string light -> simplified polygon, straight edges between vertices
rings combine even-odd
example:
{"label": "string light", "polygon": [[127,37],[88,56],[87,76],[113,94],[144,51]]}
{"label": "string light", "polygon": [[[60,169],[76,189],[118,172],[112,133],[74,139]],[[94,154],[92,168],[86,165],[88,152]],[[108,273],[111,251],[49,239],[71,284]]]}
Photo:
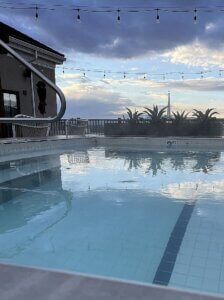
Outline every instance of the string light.
{"label": "string light", "polygon": [[127,78],[127,75],[130,75],[143,76],[140,78],[147,79],[158,76],[163,78],[160,79],[162,80],[166,80],[170,79],[166,77],[176,74],[180,76],[183,81],[185,79],[185,75],[198,75],[202,79],[206,78],[203,76],[207,73],[216,72],[216,77],[221,77],[224,70],[221,69],[216,71],[208,70],[204,71],[192,72],[174,72],[158,73],[140,72],[122,71],[118,71],[94,69],[87,69],[79,68],[65,67],[59,66],[58,69],[62,68],[62,72],[64,73],[64,70],[68,70],[80,72],[82,73],[84,77],[86,76],[86,72],[97,73],[102,73],[103,78],[106,78],[106,74],[123,74],[123,79]]}
{"label": "string light", "polygon": [[[63,4],[59,4],[53,3],[51,4],[38,4],[38,9],[45,10],[50,10],[55,11],[60,9],[72,10],[76,10],[78,12],[77,19],[80,20],[80,12],[97,13],[112,13],[117,12],[117,20],[120,21],[121,19],[120,12],[131,13],[147,13],[152,12],[152,13],[156,11],[156,21],[160,23],[160,17],[159,12],[174,13],[186,13],[193,12],[194,14],[193,20],[196,24],[198,21],[198,13],[201,12],[207,13],[220,12],[224,12],[224,5],[210,5],[196,8],[187,6],[172,6],[168,7],[164,6],[157,7],[153,6],[123,6],[118,9],[112,6],[102,7],[86,6]],[[37,4],[34,6],[28,4],[24,1],[15,4],[15,1],[0,0],[0,9],[23,10],[23,9],[30,10],[37,10]]]}
{"label": "string light", "polygon": [[197,24],[197,9],[195,7],[194,12],[194,24]]}
{"label": "string light", "polygon": [[35,19],[38,20],[39,16],[38,11],[38,7],[36,5],[35,10]]}
{"label": "string light", "polygon": [[65,73],[64,66],[63,67],[63,72],[62,70],[63,74]]}
{"label": "string light", "polygon": [[77,22],[80,23],[81,21],[80,13],[80,9],[77,9]]}
{"label": "string light", "polygon": [[117,12],[118,16],[117,14],[117,21],[119,25],[121,21],[120,13],[120,9],[118,9]]}
{"label": "string light", "polygon": [[160,22],[159,9],[157,7],[156,12],[157,10],[156,23],[159,24]]}

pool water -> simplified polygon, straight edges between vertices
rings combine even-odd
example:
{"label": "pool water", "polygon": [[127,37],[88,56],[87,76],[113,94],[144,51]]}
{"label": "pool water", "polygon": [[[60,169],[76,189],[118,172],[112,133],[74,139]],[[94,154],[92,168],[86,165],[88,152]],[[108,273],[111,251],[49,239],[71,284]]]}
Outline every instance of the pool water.
{"label": "pool water", "polygon": [[130,152],[117,149],[92,148],[87,150],[70,152],[66,153],[0,163],[0,260],[5,262],[60,269],[64,270],[185,288],[224,294],[224,154],[219,152],[158,152],[150,151]]}

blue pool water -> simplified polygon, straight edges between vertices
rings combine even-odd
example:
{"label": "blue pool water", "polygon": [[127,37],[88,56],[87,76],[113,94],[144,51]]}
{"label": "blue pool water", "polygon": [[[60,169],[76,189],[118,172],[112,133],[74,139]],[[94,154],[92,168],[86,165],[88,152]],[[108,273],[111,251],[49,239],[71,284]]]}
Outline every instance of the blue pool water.
{"label": "blue pool water", "polygon": [[67,153],[1,163],[0,168],[0,260],[5,262],[53,268],[146,282],[187,288],[219,293],[224,293],[224,158],[221,152],[156,152],[150,151],[132,152],[96,148],[82,151],[73,151]]}

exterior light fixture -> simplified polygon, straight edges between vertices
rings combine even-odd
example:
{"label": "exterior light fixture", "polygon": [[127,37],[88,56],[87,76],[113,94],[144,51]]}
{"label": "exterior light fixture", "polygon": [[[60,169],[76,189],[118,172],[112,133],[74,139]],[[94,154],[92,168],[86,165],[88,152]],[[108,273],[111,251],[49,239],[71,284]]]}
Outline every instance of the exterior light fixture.
{"label": "exterior light fixture", "polygon": [[117,21],[119,25],[121,23],[120,10],[119,8],[117,11]]}
{"label": "exterior light fixture", "polygon": [[194,24],[197,24],[198,20],[197,19],[197,9],[195,7],[194,14]]}
{"label": "exterior light fixture", "polygon": [[37,21],[39,17],[38,8],[36,5],[35,12],[35,18]]}
{"label": "exterior light fixture", "polygon": [[81,21],[80,13],[80,9],[77,9],[77,18],[76,18],[78,23],[82,22]]}
{"label": "exterior light fixture", "polygon": [[160,22],[159,9],[157,7],[156,11],[157,11],[156,19],[156,23],[159,24]]}

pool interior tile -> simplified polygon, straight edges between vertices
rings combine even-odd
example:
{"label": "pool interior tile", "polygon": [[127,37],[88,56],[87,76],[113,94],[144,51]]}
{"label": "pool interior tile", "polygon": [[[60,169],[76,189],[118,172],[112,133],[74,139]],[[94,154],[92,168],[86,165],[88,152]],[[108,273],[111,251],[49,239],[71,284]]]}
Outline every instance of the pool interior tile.
{"label": "pool interior tile", "polygon": [[[196,204],[196,208],[193,213],[189,223],[174,266],[173,272],[171,276],[169,285],[174,286],[179,286],[185,288],[189,288],[204,291],[218,293],[224,293],[224,243],[223,239],[224,233],[224,220],[222,216],[215,214],[213,218],[209,220],[197,214],[199,210],[203,210],[206,205],[200,199]],[[219,224],[219,225],[214,226],[215,222]]]}

